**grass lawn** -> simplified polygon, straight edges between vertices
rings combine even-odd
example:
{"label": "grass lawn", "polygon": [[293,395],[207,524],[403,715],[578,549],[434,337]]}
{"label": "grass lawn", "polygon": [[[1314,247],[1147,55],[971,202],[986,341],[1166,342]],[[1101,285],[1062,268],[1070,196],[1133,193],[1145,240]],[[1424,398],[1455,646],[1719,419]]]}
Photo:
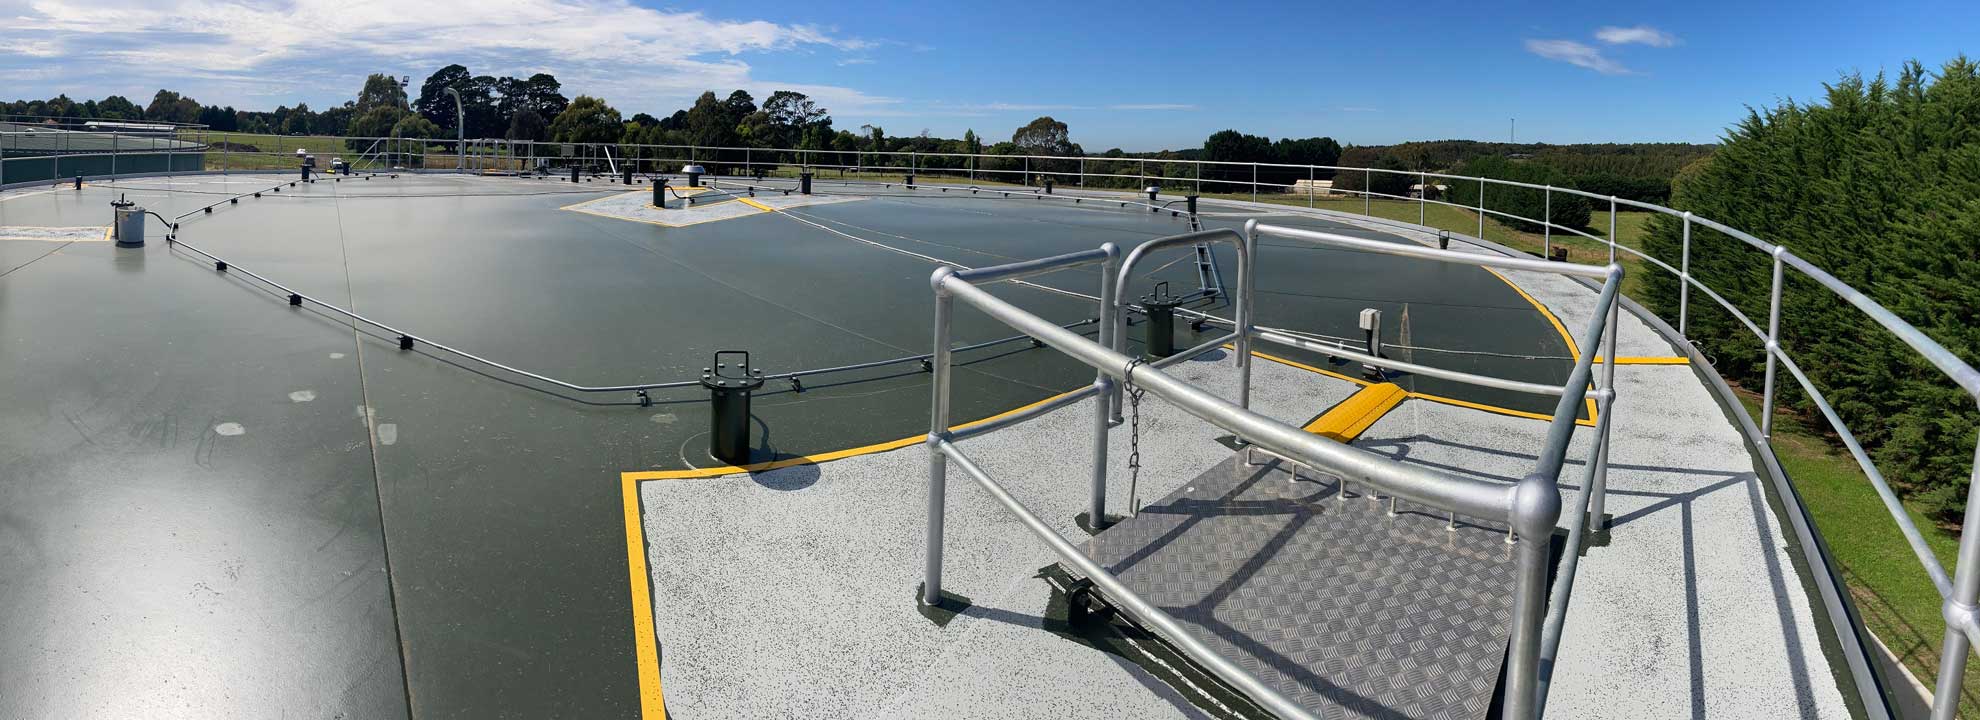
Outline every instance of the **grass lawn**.
{"label": "grass lawn", "polygon": [[[1783,414],[1777,415],[1771,444],[1831,550],[1866,626],[1877,635],[1929,689],[1936,676],[1943,629],[1939,596],[1866,477],[1846,451],[1826,436],[1826,425],[1819,419]],[[1479,232],[1477,213],[1461,208],[1396,200],[1372,200],[1365,207],[1372,216],[1472,234]],[[1946,568],[1952,569],[1959,542],[1955,533],[1930,521],[1913,508],[1906,509]],[[1516,230],[1493,219],[1486,220],[1484,238],[1539,256],[1544,242],[1541,234]],[[1604,242],[1556,232],[1551,241],[1569,248],[1571,262],[1606,263],[1609,250]],[[1621,210],[1614,221],[1620,246],[1641,249],[1651,212]],[[1647,273],[1667,272],[1629,253],[1617,253],[1625,269],[1624,294],[1638,293]],[[1980,719],[1980,663],[1969,662],[1959,717]],[[1315,197],[1312,207],[1359,215],[1365,212],[1361,198]],[[1260,194],[1257,201],[1307,207],[1309,200],[1305,195]],[[1592,215],[1590,235],[1607,237],[1608,215],[1605,209]],[[1759,395],[1739,390],[1749,416],[1759,417]],[[1206,196],[1242,200],[1253,199],[1246,193]]]}
{"label": "grass lawn", "polygon": [[[1944,629],[1938,594],[1871,485],[1851,457],[1821,434],[1812,431],[1804,418],[1782,413],[1776,415],[1772,444],[1783,469],[1788,473],[1834,556],[1865,623],[1929,689],[1938,672],[1939,648]],[[1947,570],[1953,567],[1959,538],[1930,521],[1911,507],[1907,511]],[[1980,663],[1969,662],[1959,716],[1980,719]],[[1748,415],[1759,418],[1759,395],[1740,390]]]}

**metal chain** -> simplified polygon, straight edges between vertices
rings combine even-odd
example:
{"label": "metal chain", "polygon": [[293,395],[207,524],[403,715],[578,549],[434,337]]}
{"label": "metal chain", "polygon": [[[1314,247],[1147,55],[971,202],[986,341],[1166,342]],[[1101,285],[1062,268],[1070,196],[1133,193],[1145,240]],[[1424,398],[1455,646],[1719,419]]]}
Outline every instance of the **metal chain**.
{"label": "metal chain", "polygon": [[1130,516],[1138,515],[1138,480],[1141,468],[1139,437],[1140,404],[1146,390],[1135,385],[1132,379],[1132,373],[1139,366],[1146,363],[1138,357],[1129,361],[1124,367],[1122,375],[1123,391],[1129,402],[1130,416],[1130,451],[1128,459],[1128,468],[1130,472],[1129,507]]}

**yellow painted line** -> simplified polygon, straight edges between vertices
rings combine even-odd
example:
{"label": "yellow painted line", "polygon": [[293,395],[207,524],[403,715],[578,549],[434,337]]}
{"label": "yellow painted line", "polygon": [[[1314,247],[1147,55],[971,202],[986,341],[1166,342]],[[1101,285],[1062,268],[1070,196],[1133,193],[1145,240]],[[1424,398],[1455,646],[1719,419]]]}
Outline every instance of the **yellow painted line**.
{"label": "yellow painted line", "polygon": [[776,209],[749,198],[737,198],[738,201],[747,205],[757,208],[766,212],[775,212]]}
{"label": "yellow painted line", "polygon": [[[1541,313],[1558,333],[1568,348],[1574,361],[1578,363],[1580,359],[1577,343],[1559,319],[1543,304],[1502,274],[1488,267],[1481,267],[1487,272],[1498,278]],[[1586,400],[1586,412],[1591,423],[1597,418],[1597,403],[1591,398]]]}
{"label": "yellow painted line", "polygon": [[[1420,392],[1411,391],[1407,393],[1408,399],[1418,399],[1509,416],[1548,421],[1553,420],[1550,415],[1529,411],[1518,410]],[[1273,362],[1363,386],[1375,384],[1370,381],[1260,352],[1254,351],[1253,356]],[[1587,427],[1595,426],[1591,410],[1591,419],[1577,419],[1575,424]]]}
{"label": "yellow painted line", "polygon": [[[647,480],[702,478],[772,469],[802,464],[812,464],[850,457],[888,451],[924,442],[927,436],[923,434],[887,442],[807,456],[740,466],[728,466],[676,471],[638,471],[621,473],[622,495],[635,640],[637,672],[640,690],[642,718],[650,720],[665,720],[666,715],[661,681],[643,532],[638,494],[638,483]],[[1002,418],[1063,397],[1075,391],[1062,393],[982,419],[956,426],[951,429],[961,429]]]}
{"label": "yellow painted line", "polygon": [[[1620,365],[1688,365],[1691,360],[1687,357],[1644,357],[1618,356],[1615,360],[1615,364]],[[1597,364],[1602,364],[1606,362],[1606,358],[1599,356],[1593,361]]]}
{"label": "yellow painted line", "polygon": [[[814,464],[863,455],[889,451],[924,442],[927,437],[926,433],[886,442],[810,455],[736,466],[719,466],[681,470],[624,472],[623,477],[636,481],[703,478],[762,471],[807,464]],[[954,426],[951,430],[959,430],[1006,417],[1058,399],[1079,390],[1072,390],[981,419]]]}
{"label": "yellow painted line", "polygon": [[1353,440],[1408,397],[1408,393],[1398,385],[1385,382],[1364,387],[1303,427],[1305,431],[1345,443]]}
{"label": "yellow painted line", "polygon": [[637,482],[627,474],[622,474],[622,492],[635,638],[635,645],[641,716],[650,720],[665,720],[666,714],[662,689],[645,551],[645,544],[637,491]]}

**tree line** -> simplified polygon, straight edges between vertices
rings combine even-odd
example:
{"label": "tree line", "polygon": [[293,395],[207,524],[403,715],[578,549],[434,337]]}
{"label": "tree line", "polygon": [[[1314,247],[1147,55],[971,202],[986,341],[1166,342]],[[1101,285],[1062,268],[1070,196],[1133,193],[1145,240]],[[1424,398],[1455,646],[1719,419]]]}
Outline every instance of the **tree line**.
{"label": "tree line", "polygon": [[[1970,364],[1980,363],[1980,218],[1980,77],[1980,65],[1963,57],[1945,64],[1935,78],[1913,61],[1893,81],[1849,75],[1829,86],[1824,104],[1784,104],[1748,113],[1710,158],[1685,169],[1676,179],[1672,205],[1783,245],[1908,321]],[[1964,509],[1980,413],[1964,392],[1901,341],[1837,295],[1790,270],[1785,275],[1779,346],[1815,381],[1888,479],[1916,505],[1940,521],[1954,521]],[[1690,273],[1763,327],[1769,314],[1772,261],[1767,254],[1721,233],[1694,225],[1690,251]],[[1765,345],[1731,315],[1694,289],[1690,297],[1688,334],[1713,354],[1718,372],[1748,388],[1759,388],[1765,372]],[[1654,256],[1676,265],[1684,248],[1682,221],[1658,215],[1644,246]],[[1653,271],[1645,280],[1648,305],[1675,324],[1680,288],[1674,275]],[[1825,431],[1815,404],[1784,371],[1776,378],[1784,407]]]}

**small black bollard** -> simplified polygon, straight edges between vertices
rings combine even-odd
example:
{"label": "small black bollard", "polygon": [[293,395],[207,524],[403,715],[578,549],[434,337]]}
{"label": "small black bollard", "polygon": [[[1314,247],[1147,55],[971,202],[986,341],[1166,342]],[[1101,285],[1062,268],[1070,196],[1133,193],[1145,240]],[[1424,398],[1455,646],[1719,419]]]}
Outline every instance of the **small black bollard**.
{"label": "small black bollard", "polygon": [[1451,238],[1451,234],[1449,230],[1440,230],[1439,237],[1439,248],[1443,250],[1448,250]]}
{"label": "small black bollard", "polygon": [[1156,283],[1154,291],[1142,298],[1142,305],[1148,321],[1144,326],[1144,337],[1145,355],[1152,359],[1165,358],[1175,354],[1174,331],[1174,311],[1184,300],[1170,294],[1167,282]]}
{"label": "small black bollard", "polygon": [[571,168],[571,182],[575,184],[580,182],[579,177],[579,170],[577,166],[573,165]]}
{"label": "small black bollard", "polygon": [[665,209],[665,203],[664,194],[667,188],[668,179],[663,177],[658,179],[653,186],[653,197],[652,204],[657,209]]}
{"label": "small black bollard", "polygon": [[622,184],[627,185],[633,185],[633,172],[630,166],[622,169]]}
{"label": "small black bollard", "polygon": [[1192,194],[1186,196],[1186,201],[1187,211],[1189,215],[1194,216],[1198,214],[1198,202],[1199,196]]}
{"label": "small black bollard", "polygon": [[799,194],[808,195],[812,194],[812,184],[813,174],[809,171],[800,173],[799,180]]}
{"label": "small black bollard", "polygon": [[[763,386],[762,370],[750,366],[748,351],[717,351],[715,355],[716,362],[713,368],[705,368],[700,383],[710,390],[711,425],[710,455],[718,460],[739,466],[748,464],[750,453],[751,396],[754,390]],[[742,361],[732,367],[720,360],[724,355],[741,356]]]}
{"label": "small black bollard", "polygon": [[909,188],[915,187],[915,174],[909,173],[905,175],[904,185]]}
{"label": "small black bollard", "polygon": [[1052,179],[1046,179],[1043,183],[1043,192],[1048,195],[1053,194],[1054,182]]}
{"label": "small black bollard", "polygon": [[82,190],[83,177],[79,172],[74,179],[74,190]]}

